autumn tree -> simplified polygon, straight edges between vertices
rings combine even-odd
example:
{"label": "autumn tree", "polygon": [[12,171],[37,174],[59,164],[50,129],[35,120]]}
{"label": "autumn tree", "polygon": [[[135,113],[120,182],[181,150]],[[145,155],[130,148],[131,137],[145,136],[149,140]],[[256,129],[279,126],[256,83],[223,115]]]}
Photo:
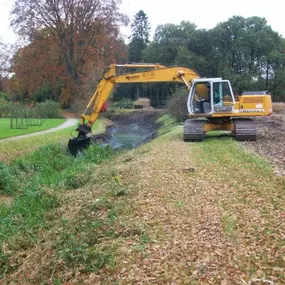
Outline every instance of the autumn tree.
{"label": "autumn tree", "polygon": [[82,79],[86,73],[84,73],[84,67],[90,55],[95,56],[94,62],[96,57],[103,58],[108,49],[113,47],[106,46],[106,41],[102,41],[102,38],[107,37],[116,40],[119,34],[119,25],[125,24],[127,20],[125,16],[119,12],[119,8],[120,0],[23,0],[16,0],[14,6],[12,13],[12,25],[14,29],[20,36],[25,37],[31,41],[35,40],[44,28],[54,39],[59,49],[60,55],[63,61],[67,75],[70,76],[77,86],[81,86]]}
{"label": "autumn tree", "polygon": [[56,87],[60,85],[60,82],[69,80],[69,76],[65,76],[65,69],[60,56],[60,49],[56,43],[54,36],[47,31],[49,30],[42,30],[42,33],[38,32],[31,43],[17,51],[12,60],[12,69],[19,81],[20,87],[23,93],[27,93],[29,97],[37,101],[41,102],[49,99],[57,101],[59,100],[60,87]]}
{"label": "autumn tree", "polygon": [[[37,36],[27,45],[18,50],[14,56],[12,62],[12,69],[18,79],[20,88],[29,98],[38,102],[49,100],[59,101],[62,107],[69,107],[72,102],[72,90],[76,89],[75,83],[72,79],[65,71],[65,67],[60,50],[53,35],[46,29],[37,33]],[[101,42],[107,46],[104,52],[104,61],[99,57],[96,49],[91,48],[88,50],[86,63],[80,68],[82,76],[81,81],[81,90],[89,97],[93,92],[98,80],[102,75],[102,72],[110,62],[115,61],[124,56],[126,57],[126,45],[119,41],[114,41],[107,37],[102,37]]]}

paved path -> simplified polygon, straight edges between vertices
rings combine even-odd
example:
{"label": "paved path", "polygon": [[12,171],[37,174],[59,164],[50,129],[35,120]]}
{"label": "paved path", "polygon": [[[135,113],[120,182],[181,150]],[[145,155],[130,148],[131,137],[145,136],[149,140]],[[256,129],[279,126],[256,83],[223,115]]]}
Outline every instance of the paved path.
{"label": "paved path", "polygon": [[77,124],[78,119],[69,118],[71,119],[68,119],[62,124],[57,127],[49,129],[44,131],[36,132],[28,134],[2,139],[1,138],[0,143],[1,143],[9,141],[21,140],[22,139],[37,136],[52,133],[63,129],[68,128]]}

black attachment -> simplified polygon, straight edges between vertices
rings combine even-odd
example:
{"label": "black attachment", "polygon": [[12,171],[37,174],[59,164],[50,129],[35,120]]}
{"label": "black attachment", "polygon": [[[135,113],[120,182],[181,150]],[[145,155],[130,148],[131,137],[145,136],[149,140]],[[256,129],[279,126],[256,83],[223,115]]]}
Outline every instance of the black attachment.
{"label": "black attachment", "polygon": [[86,137],[87,134],[91,133],[91,127],[87,126],[89,125],[84,124],[80,124],[76,130],[77,132],[78,130],[78,137],[84,137],[82,136]]}
{"label": "black attachment", "polygon": [[69,140],[68,144],[68,148],[71,154],[76,157],[78,153],[82,152],[85,149],[89,147],[90,143],[90,138],[85,137],[80,138],[76,137]]}
{"label": "black attachment", "polygon": [[85,149],[89,147],[91,138],[86,136],[90,133],[91,133],[91,129],[88,125],[84,124],[80,124],[76,130],[77,132],[78,130],[78,136],[75,138],[70,139],[68,143],[68,148],[71,154],[76,157],[78,153],[82,152]]}

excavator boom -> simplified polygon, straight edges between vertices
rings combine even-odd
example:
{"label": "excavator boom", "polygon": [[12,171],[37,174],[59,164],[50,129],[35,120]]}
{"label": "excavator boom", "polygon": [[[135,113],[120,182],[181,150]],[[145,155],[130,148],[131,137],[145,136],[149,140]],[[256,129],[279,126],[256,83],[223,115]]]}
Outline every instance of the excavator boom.
{"label": "excavator boom", "polygon": [[[193,70],[183,67],[168,67],[158,64],[147,64],[130,64],[120,65],[112,64],[104,71],[103,77],[99,82],[95,91],[81,117],[81,121],[77,129],[78,133],[77,137],[70,140],[69,141],[68,147],[71,153],[76,156],[78,152],[88,147],[90,142],[91,129],[98,117],[101,109],[103,105],[107,100],[113,89],[115,84],[126,83],[142,83],[165,82],[174,82],[183,83],[188,91],[190,90],[191,80],[200,78],[199,74]],[[117,74],[117,69],[122,67],[129,69],[135,68],[136,72],[130,72],[122,74]],[[137,69],[142,69],[142,71],[137,71]]]}

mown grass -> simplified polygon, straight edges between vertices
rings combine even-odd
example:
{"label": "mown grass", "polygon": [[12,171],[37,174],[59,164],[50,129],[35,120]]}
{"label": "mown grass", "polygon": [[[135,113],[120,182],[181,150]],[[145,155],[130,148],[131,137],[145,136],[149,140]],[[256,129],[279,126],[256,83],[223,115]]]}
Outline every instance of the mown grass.
{"label": "mown grass", "polygon": [[[94,168],[104,160],[110,157],[112,153],[111,148],[103,148],[96,145],[90,146],[83,155],[76,158],[72,157],[67,150],[67,139],[64,144],[60,143],[47,144],[47,137],[38,137],[32,138],[36,143],[37,147],[43,143],[47,145],[40,147],[28,154],[19,157],[13,160],[8,165],[0,162],[0,194],[4,194],[13,198],[10,203],[0,201],[0,276],[3,276],[17,268],[18,264],[15,262],[13,252],[27,249],[38,241],[38,232],[42,229],[52,226],[52,222],[49,220],[49,216],[55,218],[54,213],[57,207],[62,203],[59,194],[64,190],[74,189],[85,185],[89,180]],[[60,141],[65,140],[67,134],[70,130],[65,130],[53,135],[49,138],[55,142],[55,137]],[[103,125],[97,123],[100,132],[103,128]],[[30,139],[26,143],[31,143]]]}
{"label": "mown grass", "polygon": [[[97,157],[98,149],[89,150],[84,157],[72,158],[66,157],[65,148],[57,144],[45,147],[41,149],[43,156],[36,152],[31,153],[26,159],[18,158],[3,170],[3,178],[9,174],[17,176],[20,187],[14,184],[13,179],[5,182],[7,192],[23,201],[16,207],[15,200],[10,206],[4,205],[7,210],[3,219],[0,213],[0,237],[3,245],[0,260],[0,268],[4,275],[20,267],[20,259],[15,257],[20,248],[27,249],[36,244],[37,248],[32,251],[41,251],[41,257],[33,262],[40,262],[40,271],[24,284],[41,284],[48,279],[55,284],[62,284],[70,281],[79,284],[89,272],[95,272],[94,276],[98,278],[92,284],[99,284],[103,282],[115,283],[114,279],[101,280],[99,270],[104,268],[102,275],[109,276],[116,267],[116,262],[120,262],[119,255],[120,250],[126,250],[125,245],[131,254],[143,253],[147,244],[152,242],[148,231],[143,231],[143,226],[139,225],[136,219],[132,219],[133,209],[128,197],[135,194],[137,186],[129,183],[136,183],[135,169],[127,168],[126,173],[119,169],[124,168],[122,161],[130,164],[135,155],[140,156],[154,145],[160,144],[162,140],[171,140],[178,137],[182,140],[182,127],[177,125],[170,117],[165,116],[159,120],[161,136],[154,141],[136,150],[128,157],[110,161],[105,170],[101,171],[99,176],[90,178],[94,170],[94,162],[99,163],[111,155],[99,149],[102,156]],[[215,138],[212,134],[201,143],[190,143],[191,155],[196,170],[190,175],[197,176],[198,181],[203,178],[210,181],[214,189],[227,187],[232,190],[227,192],[228,196],[215,196],[221,211],[221,225],[225,234],[234,242],[238,241],[240,233],[248,230],[247,226],[242,224],[245,218],[240,215],[243,210],[237,207],[242,203],[250,207],[250,193],[264,197],[270,195],[265,192],[277,186],[272,179],[272,172],[270,166],[259,157],[248,153],[239,147],[239,143],[228,137]],[[84,185],[84,191],[80,189],[72,202],[71,213],[62,212],[60,217],[55,210],[64,203],[58,196],[58,190],[77,188]],[[184,208],[186,204],[182,199],[175,204],[178,209]],[[24,212],[30,206],[26,201],[32,199],[32,211]],[[46,234],[39,243],[39,229]],[[39,161],[41,157],[46,158],[46,162]],[[276,201],[278,209],[283,205]],[[81,281],[75,277],[82,274]],[[2,220],[7,226],[2,227]],[[69,199],[65,205],[70,204]],[[50,230],[51,226],[57,224]]]}
{"label": "mown grass", "polygon": [[10,119],[8,118],[0,118],[0,131],[1,129],[0,135],[0,139],[7,138],[9,137],[32,133],[49,129],[56,127],[63,123],[66,119],[44,119],[41,126],[29,126],[25,129],[14,129],[16,128],[11,129],[10,126]]}
{"label": "mown grass", "polygon": [[[68,141],[72,136],[76,136],[76,131],[75,133],[76,126],[74,126],[69,128],[65,129],[49,134],[27,138],[16,141],[0,142],[0,161],[7,162],[11,161],[17,157],[21,155],[25,154],[34,150],[41,146],[52,143],[61,143],[67,145]],[[94,134],[99,133],[103,133],[106,127],[103,119],[99,119],[93,126],[92,130]]]}
{"label": "mown grass", "polygon": [[285,193],[285,182],[284,177],[277,177],[273,172],[272,167],[269,162],[247,150],[243,144],[228,137],[216,137],[212,133],[203,143],[191,143],[191,155],[197,167],[197,176],[202,175],[207,179],[212,181],[213,193],[215,193],[215,202],[220,211],[221,223],[222,229],[225,235],[229,237],[233,245],[239,249],[243,248],[243,251],[236,253],[236,266],[248,276],[256,276],[257,271],[263,272],[264,276],[272,276],[280,281],[285,281],[283,272],[274,272],[275,268],[284,268],[285,263],[282,252],[284,245],[284,228],[280,227],[281,218],[280,213],[284,211]]}
{"label": "mown grass", "polygon": [[199,148],[203,153],[203,158],[205,158],[217,165],[217,169],[224,167],[224,174],[226,174],[230,169],[235,168],[240,168],[241,164],[243,169],[249,169],[260,175],[265,176],[272,175],[272,169],[268,162],[261,157],[252,153],[247,152],[242,146],[242,143],[237,143],[234,139],[227,135],[221,136],[219,132],[210,132],[206,137],[204,142],[195,144],[194,148]]}
{"label": "mown grass", "polygon": [[157,132],[158,136],[165,134],[173,129],[173,127],[178,125],[178,122],[172,117],[168,114],[166,114],[160,117],[160,118],[156,120],[156,124],[158,125],[158,130]]}
{"label": "mown grass", "polygon": [[[285,199],[280,196],[280,202],[277,198],[282,191],[282,186],[275,181],[270,165],[260,157],[244,150],[241,143],[236,142],[230,137],[216,137],[217,133],[212,133],[201,143],[189,143],[189,149],[195,171],[189,175],[197,178],[198,191],[196,195],[207,195],[203,192],[213,192],[213,196],[208,199],[217,204],[220,211],[220,223],[221,229],[234,250],[233,255],[238,257],[237,266],[250,276],[254,276],[253,271],[260,266],[269,267],[266,259],[269,255],[262,257],[257,261],[247,255],[252,251],[251,245],[256,245],[256,241],[269,235],[275,233],[275,229],[269,226],[257,232],[254,227],[259,226],[250,222],[251,216],[246,216],[252,209],[260,206],[260,198],[264,199],[265,205],[276,204],[277,209],[281,210],[284,203],[279,203]],[[145,232],[138,227],[122,226],[122,215],[125,219],[123,223],[128,224],[132,218],[132,211],[127,215],[127,210],[130,206],[128,199],[129,195],[136,194],[128,189],[135,186],[127,183],[134,182],[134,174],[127,167],[129,178],[123,177],[111,168],[104,174],[105,178],[97,181],[100,185],[104,185],[102,196],[88,203],[81,203],[81,208],[76,217],[64,222],[59,235],[58,241],[53,244],[55,251],[54,258],[44,271],[48,275],[53,267],[59,274],[56,281],[64,283],[70,281],[67,276],[70,269],[74,275],[77,269],[82,275],[86,272],[97,272],[104,267],[104,272],[100,271],[104,277],[112,275],[112,270],[116,268],[116,264],[119,260],[120,250],[128,250],[128,254],[137,255],[140,260],[144,253],[147,243],[151,243],[151,226]],[[178,137],[182,140],[182,127],[177,125],[168,115],[159,119],[161,136],[154,141],[134,151],[132,155],[123,161],[130,162],[136,155],[140,156],[155,145],[160,145],[161,141],[172,140]],[[240,241],[243,241],[242,246],[247,247],[244,255],[236,252]],[[178,209],[184,208],[187,204],[182,200],[178,200],[175,204]],[[214,190],[204,189],[205,184],[200,184],[200,180],[207,181],[207,185]],[[114,167],[123,168],[122,163],[115,162],[110,164]],[[58,265],[57,259],[64,260],[63,264]],[[245,233],[248,240],[240,240]],[[102,283],[107,280],[98,279],[97,284]],[[278,264],[280,256],[273,263]],[[123,242],[123,237],[129,237]],[[272,195],[274,202],[269,199]],[[109,283],[115,282],[111,278]],[[131,239],[128,235],[133,235]],[[266,241],[270,241],[270,236]]]}

